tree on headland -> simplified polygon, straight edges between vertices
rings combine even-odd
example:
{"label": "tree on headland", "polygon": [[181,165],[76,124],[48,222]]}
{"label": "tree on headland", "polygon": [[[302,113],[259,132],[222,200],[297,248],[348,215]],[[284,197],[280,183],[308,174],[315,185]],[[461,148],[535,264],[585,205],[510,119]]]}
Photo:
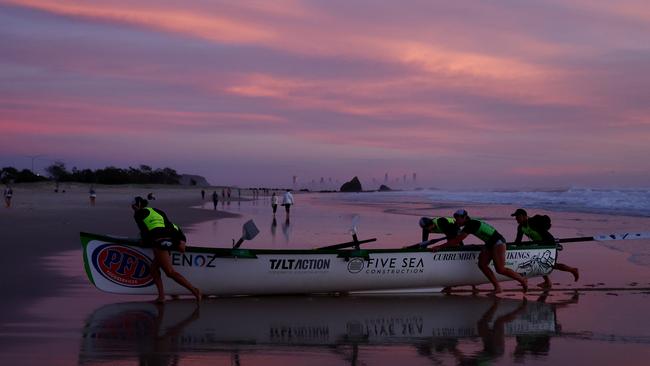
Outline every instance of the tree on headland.
{"label": "tree on headland", "polygon": [[3,167],[0,171],[0,180],[4,185],[11,182],[18,183],[31,182],[35,182],[47,180],[48,179],[44,177],[39,175],[33,174],[32,170],[24,169],[20,171],[13,167]]}
{"label": "tree on headland", "polygon": [[86,183],[109,184],[179,184],[180,180],[180,176],[175,170],[168,167],[161,169],[153,169],[146,165],[141,165],[137,168],[131,167],[125,169],[112,166],[108,166],[104,168],[95,170],[87,169],[80,170],[74,167],[71,172],[67,171],[64,163],[60,162],[55,162],[54,164],[46,168],[46,170],[51,178],[58,182],[75,182]]}
{"label": "tree on headland", "polygon": [[65,181],[69,181],[70,173],[66,170],[65,163],[59,161],[55,161],[54,163],[46,168],[46,171],[53,180],[58,182]]}

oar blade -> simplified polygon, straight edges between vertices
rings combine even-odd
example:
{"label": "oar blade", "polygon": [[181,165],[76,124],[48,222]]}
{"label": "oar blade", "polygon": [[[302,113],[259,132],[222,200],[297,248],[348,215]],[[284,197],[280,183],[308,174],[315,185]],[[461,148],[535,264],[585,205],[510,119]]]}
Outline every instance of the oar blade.
{"label": "oar blade", "polygon": [[259,235],[259,230],[256,226],[253,220],[248,220],[243,226],[243,230],[242,228],[243,233],[242,237],[246,240],[252,240],[258,233]]}
{"label": "oar blade", "polygon": [[637,232],[633,233],[617,233],[609,234],[595,235],[592,239],[598,241],[621,240],[629,240],[646,239],[650,239],[650,232]]}

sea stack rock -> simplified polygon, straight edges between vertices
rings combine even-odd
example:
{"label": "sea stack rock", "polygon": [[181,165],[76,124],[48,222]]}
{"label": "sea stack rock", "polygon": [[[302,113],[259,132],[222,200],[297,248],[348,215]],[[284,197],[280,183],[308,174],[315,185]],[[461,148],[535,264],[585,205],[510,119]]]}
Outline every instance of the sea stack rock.
{"label": "sea stack rock", "polygon": [[361,183],[358,178],[358,177],[355,176],[352,180],[343,184],[340,189],[341,192],[360,192],[362,191],[362,187]]}
{"label": "sea stack rock", "polygon": [[382,184],[379,188],[379,191],[392,191],[392,189],[391,188],[387,186]]}

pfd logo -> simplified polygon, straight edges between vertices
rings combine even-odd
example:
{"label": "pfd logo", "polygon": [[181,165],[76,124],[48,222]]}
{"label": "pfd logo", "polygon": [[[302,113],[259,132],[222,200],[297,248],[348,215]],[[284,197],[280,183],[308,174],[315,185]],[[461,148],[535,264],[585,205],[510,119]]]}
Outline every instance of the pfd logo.
{"label": "pfd logo", "polygon": [[94,250],[92,257],[92,262],[96,270],[104,277],[110,281],[119,285],[136,288],[150,286],[153,282],[153,278],[151,275],[151,260],[140,252],[121,245],[105,244]]}

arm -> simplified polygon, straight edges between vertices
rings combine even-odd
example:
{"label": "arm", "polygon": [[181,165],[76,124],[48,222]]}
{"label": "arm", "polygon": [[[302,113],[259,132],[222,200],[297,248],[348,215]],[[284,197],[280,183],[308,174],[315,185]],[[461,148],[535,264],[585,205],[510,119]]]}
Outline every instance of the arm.
{"label": "arm", "polygon": [[459,235],[438,246],[431,248],[431,251],[434,252],[444,248],[450,247],[459,246],[460,242],[461,242],[470,234],[463,232],[462,231]]}
{"label": "arm", "polygon": [[521,225],[518,225],[517,231],[517,235],[515,240],[514,243],[520,243],[522,241],[523,237],[523,233]]}
{"label": "arm", "polygon": [[428,230],[427,230],[423,228],[422,231],[422,242],[424,242],[428,240],[429,234]]}
{"label": "arm", "polygon": [[149,235],[148,230],[143,220],[148,216],[148,211],[144,210],[137,210],[134,214],[134,219],[137,225],[140,232],[140,235],[143,241],[147,240]]}

